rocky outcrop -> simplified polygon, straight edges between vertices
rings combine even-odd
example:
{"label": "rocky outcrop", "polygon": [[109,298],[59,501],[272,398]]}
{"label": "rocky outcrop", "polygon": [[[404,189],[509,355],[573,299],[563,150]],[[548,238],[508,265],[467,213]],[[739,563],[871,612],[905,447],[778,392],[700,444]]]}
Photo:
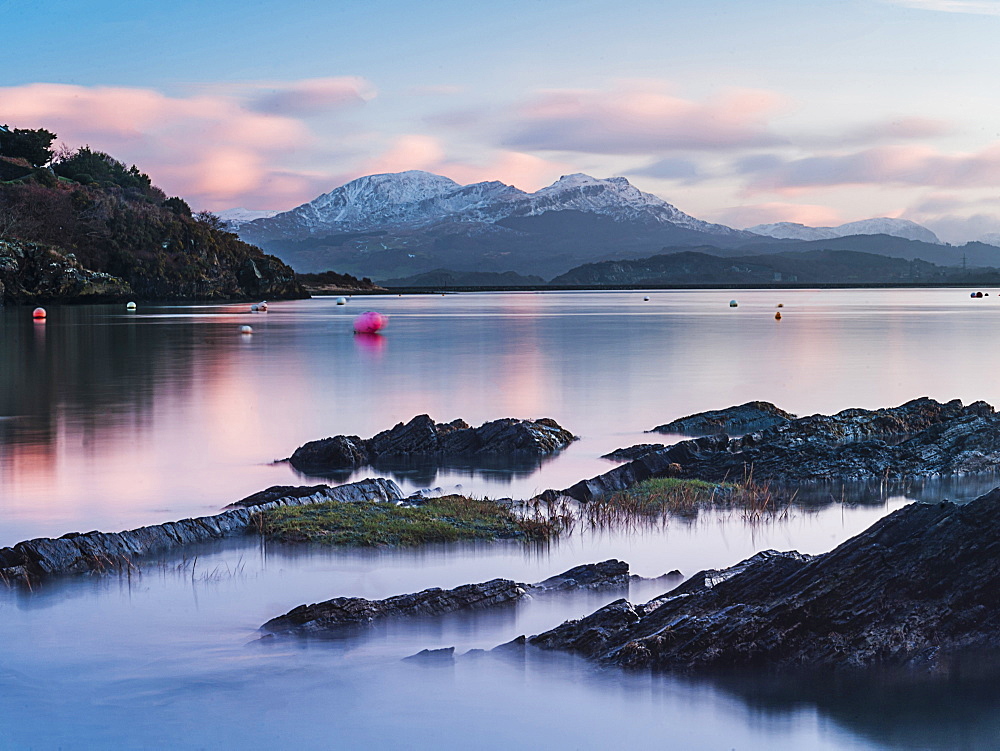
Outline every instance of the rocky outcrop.
{"label": "rocky outcrop", "polygon": [[341,597],[310,605],[301,605],[283,615],[270,620],[261,627],[262,631],[273,634],[315,635],[337,630],[345,626],[368,624],[383,618],[417,616],[437,616],[461,610],[491,607],[515,602],[527,596],[532,590],[545,591],[584,588],[592,589],[627,585],[630,579],[628,563],[612,559],[600,563],[582,565],[533,585],[520,583],[505,579],[494,579],[483,583],[463,585],[449,590],[433,588],[416,593],[400,595],[381,600],[370,600],[354,597]]}
{"label": "rocky outcrop", "polygon": [[753,401],[722,410],[708,411],[684,417],[654,428],[648,432],[692,435],[741,434],[762,430],[794,420],[796,416],[781,409],[768,401]]}
{"label": "rocky outcrop", "polygon": [[617,461],[632,461],[654,451],[660,450],[665,448],[665,444],[637,444],[629,447],[618,449],[601,456],[601,458]]}
{"label": "rocky outcrop", "polygon": [[842,669],[892,665],[945,670],[953,659],[970,654],[997,655],[1000,645],[1000,493],[1000,487],[964,506],[946,502],[931,505],[913,504],[896,511],[827,554],[812,557],[793,553],[763,552],[729,570],[701,572],[668,593],[640,606],[621,599],[582,619],[567,622],[528,641],[536,646],[579,653],[602,662],[627,667],[686,671],[747,666],[774,668],[812,667]]}
{"label": "rocky outcrop", "polygon": [[318,486],[319,490],[307,495],[291,494],[259,503],[252,503],[211,516],[194,518],[115,533],[95,532],[66,534],[59,538],[40,538],[22,542],[7,548],[0,548],[0,581],[14,582],[46,575],[91,573],[130,567],[140,558],[188,545],[247,533],[253,529],[255,517],[259,511],[280,506],[336,501],[370,500],[388,502],[402,499],[401,490],[390,480],[376,478],[338,487]]}
{"label": "rocky outcrop", "polygon": [[124,300],[133,294],[131,287],[126,281],[106,273],[94,271],[83,267],[72,253],[64,254],[54,247],[36,243],[15,241],[0,241],[0,304],[33,304],[53,301],[68,302],[95,302]]}
{"label": "rocky outcrop", "polygon": [[574,436],[550,419],[522,420],[508,418],[488,422],[475,429],[462,420],[437,425],[428,415],[419,415],[406,424],[401,423],[368,439],[352,436],[340,435],[307,443],[296,449],[288,461],[301,472],[321,472],[342,470],[404,459],[420,458],[434,460],[459,457],[467,458],[508,456],[518,458],[542,456],[556,452],[575,440]]}
{"label": "rocky outcrop", "polygon": [[726,434],[692,439],[650,452],[597,477],[582,481],[560,493],[585,501],[626,488],[649,477],[677,476],[711,481],[738,480],[751,475],[755,480],[784,483],[898,480],[996,471],[1000,466],[1000,416],[984,401],[965,406],[958,399],[944,404],[923,397],[894,408],[874,410],[848,409],[831,416],[817,415],[801,418],[731,440]]}

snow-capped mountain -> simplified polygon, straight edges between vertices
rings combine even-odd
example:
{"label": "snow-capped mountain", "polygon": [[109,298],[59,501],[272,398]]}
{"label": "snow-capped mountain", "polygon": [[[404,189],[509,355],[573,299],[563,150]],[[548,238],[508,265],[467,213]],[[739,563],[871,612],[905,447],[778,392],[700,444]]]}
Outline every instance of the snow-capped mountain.
{"label": "snow-capped mountain", "polygon": [[936,244],[942,243],[931,230],[909,220],[882,217],[852,222],[833,227],[812,227],[797,223],[785,222],[758,225],[748,228],[747,231],[766,236],[782,239],[807,240],[807,241],[829,239],[858,235],[872,235],[881,234]]}
{"label": "snow-capped mountain", "polygon": [[248,222],[259,219],[272,217],[279,213],[277,210],[253,210],[242,208],[235,208],[217,212],[217,216],[225,222],[230,231],[237,231],[239,227]]}
{"label": "snow-capped mountain", "polygon": [[297,239],[340,232],[422,228],[445,222],[492,224],[511,217],[539,216],[548,212],[573,211],[609,217],[617,221],[665,224],[715,235],[739,237],[746,234],[722,225],[711,224],[691,217],[657,196],[640,191],[622,177],[599,179],[581,174],[564,176],[549,186],[530,194],[498,181],[461,185],[448,178],[421,171],[372,175],[359,178],[292,210],[250,223],[242,228],[251,241],[266,241],[270,239]]}

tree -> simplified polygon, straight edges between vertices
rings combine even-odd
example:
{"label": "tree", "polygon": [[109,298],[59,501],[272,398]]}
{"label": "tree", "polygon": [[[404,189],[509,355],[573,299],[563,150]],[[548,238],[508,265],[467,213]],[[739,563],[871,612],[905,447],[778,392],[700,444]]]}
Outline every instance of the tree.
{"label": "tree", "polygon": [[174,213],[183,216],[192,216],[192,212],[190,206],[184,199],[175,196],[167,198],[162,204],[163,207],[169,209]]}
{"label": "tree", "polygon": [[49,163],[53,157],[52,144],[57,135],[45,129],[12,129],[6,126],[0,127],[0,154],[8,157],[25,159],[34,167],[41,167]]}

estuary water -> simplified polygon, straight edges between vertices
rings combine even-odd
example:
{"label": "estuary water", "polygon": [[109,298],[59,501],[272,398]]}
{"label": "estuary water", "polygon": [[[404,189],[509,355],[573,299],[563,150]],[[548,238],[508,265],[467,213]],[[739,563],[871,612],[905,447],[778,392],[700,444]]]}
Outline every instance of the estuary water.
{"label": "estuary water", "polygon": [[[599,455],[632,443],[673,440],[643,432],[682,415],[763,398],[797,414],[889,406],[920,396],[999,404],[1000,295],[971,300],[968,289],[455,294],[271,303],[265,314],[249,314],[249,305],[143,306],[132,315],[119,306],[51,307],[47,323],[35,324],[25,308],[0,309],[0,544],[72,531],[115,530],[207,513],[268,485],[322,483],[275,462],[306,441],[340,433],[368,436],[425,412],[440,422],[461,418],[474,425],[501,417],[552,417],[581,438],[562,454],[535,467],[414,468],[391,475],[406,491],[432,486],[492,497],[526,497],[548,487],[560,488],[614,466]],[[647,529],[574,534],[544,547],[508,543],[355,551],[263,546],[254,538],[210,545],[145,565],[131,576],[56,580],[33,590],[0,591],[0,748],[518,748],[618,748],[642,743],[677,749],[994,748],[1000,729],[997,681],[953,676],[948,684],[875,678],[862,684],[833,681],[804,685],[757,676],[709,680],[606,672],[564,655],[529,654],[524,660],[474,652],[444,666],[401,661],[422,649],[454,646],[459,655],[547,629],[624,595],[643,602],[667,588],[662,582],[635,582],[629,592],[552,593],[510,609],[391,623],[328,641],[258,640],[257,626],[299,604],[350,595],[370,598],[502,577],[534,582],[579,564],[617,556],[643,577],[727,566],[768,547],[822,553],[914,498],[971,498],[997,483],[984,479],[803,504],[783,519],[750,525],[737,513],[709,513]],[[350,320],[366,308],[390,315],[383,336],[354,337]],[[362,470],[337,482],[379,474]]]}

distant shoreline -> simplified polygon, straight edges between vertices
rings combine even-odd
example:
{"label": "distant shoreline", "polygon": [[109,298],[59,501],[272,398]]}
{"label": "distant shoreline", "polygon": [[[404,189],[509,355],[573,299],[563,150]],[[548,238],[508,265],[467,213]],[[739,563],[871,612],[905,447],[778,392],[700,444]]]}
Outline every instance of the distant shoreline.
{"label": "distant shoreline", "polygon": [[973,282],[842,283],[795,283],[755,284],[751,285],[731,284],[643,285],[561,285],[557,286],[543,285],[519,286],[451,286],[403,287],[380,290],[327,293],[313,292],[312,297],[324,297],[349,295],[356,296],[366,295],[378,296],[411,294],[433,294],[463,292],[521,292],[602,291],[622,291],[667,290],[676,291],[699,290],[757,290],[836,289],[894,289],[901,288],[928,289],[937,288],[960,289],[992,289],[1000,285],[977,285]]}

